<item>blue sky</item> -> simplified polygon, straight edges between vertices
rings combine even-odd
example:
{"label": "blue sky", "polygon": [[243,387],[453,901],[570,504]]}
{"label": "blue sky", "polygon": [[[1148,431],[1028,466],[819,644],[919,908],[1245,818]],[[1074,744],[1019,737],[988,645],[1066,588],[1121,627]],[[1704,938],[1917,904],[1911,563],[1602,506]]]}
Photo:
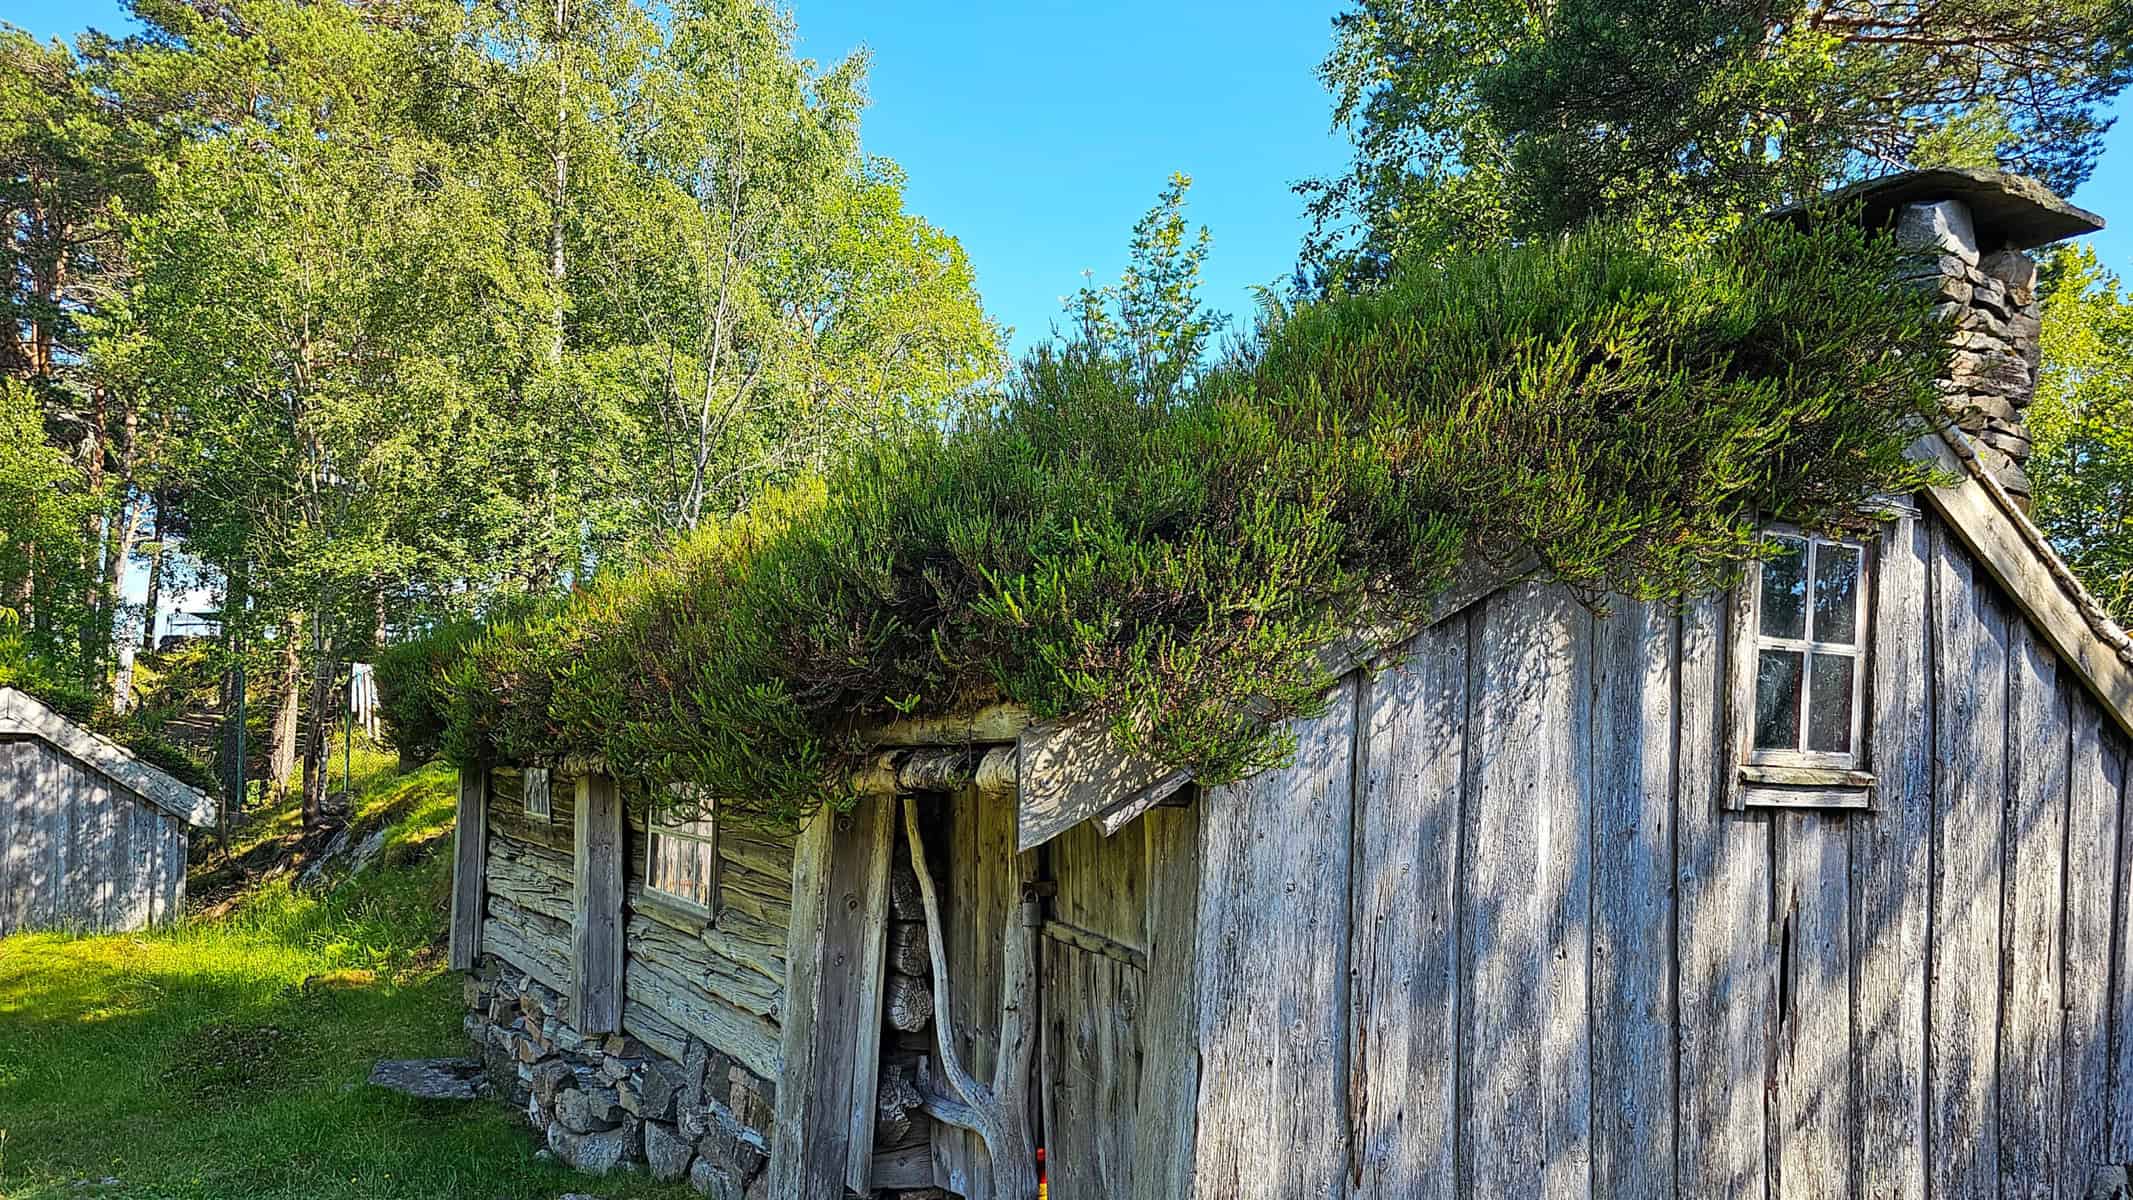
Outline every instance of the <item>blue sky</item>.
{"label": "blue sky", "polygon": [[[1017,328],[1017,347],[1045,335],[1086,269],[1107,280],[1121,268],[1128,230],[1173,170],[1194,176],[1192,216],[1214,232],[1205,296],[1217,308],[1248,314],[1250,287],[1285,276],[1307,225],[1291,183],[1341,166],[1346,145],[1328,130],[1330,104],[1312,72],[1328,45],[1336,0],[1209,0],[927,4],[870,0],[794,0],[804,54],[830,61],[864,44],[873,54],[866,144],[907,169],[909,208],[961,238],[977,270],[981,292],[994,317]],[[2133,276],[2133,118],[2114,130],[2098,173],[2074,198],[2115,225],[2096,239],[2107,266]],[[0,17],[43,36],[68,35],[85,26],[120,27],[126,22],[117,0],[0,0]]]}

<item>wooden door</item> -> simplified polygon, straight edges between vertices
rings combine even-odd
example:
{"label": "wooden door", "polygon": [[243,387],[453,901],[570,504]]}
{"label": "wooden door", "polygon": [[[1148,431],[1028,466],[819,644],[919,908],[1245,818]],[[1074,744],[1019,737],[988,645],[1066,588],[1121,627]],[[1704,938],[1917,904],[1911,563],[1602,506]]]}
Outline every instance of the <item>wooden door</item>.
{"label": "wooden door", "polygon": [[1107,839],[1093,822],[1068,831],[1047,847],[1049,875],[1057,887],[1040,939],[1041,1073],[1044,1142],[1052,1200],[1104,1200],[1135,1195],[1134,1148],[1147,1036],[1142,1016],[1149,961],[1146,839],[1136,826]]}

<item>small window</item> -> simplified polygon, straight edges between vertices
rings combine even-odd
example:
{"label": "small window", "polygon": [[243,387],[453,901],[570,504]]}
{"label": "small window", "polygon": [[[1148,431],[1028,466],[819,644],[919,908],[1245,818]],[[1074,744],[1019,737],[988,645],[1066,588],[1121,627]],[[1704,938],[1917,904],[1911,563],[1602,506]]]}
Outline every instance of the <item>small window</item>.
{"label": "small window", "polygon": [[1757,593],[1756,666],[1750,762],[1850,768],[1859,764],[1865,670],[1865,549],[1862,543],[1774,531],[1780,552],[1760,564]]}
{"label": "small window", "polygon": [[715,800],[691,798],[682,812],[664,814],[654,811],[647,825],[646,891],[708,914],[715,910],[717,879],[717,845]]}
{"label": "small window", "polygon": [[527,768],[523,773],[523,806],[525,815],[538,822],[547,823],[552,820],[552,788],[550,770],[541,768]]}
{"label": "small window", "polygon": [[[1871,808],[1874,782],[1867,754],[1869,679],[1872,668],[1871,592],[1872,543],[1864,539],[1818,535],[1788,526],[1765,529],[1776,551],[1750,570],[1731,607],[1728,722],[1737,770],[1729,790],[1728,807]],[[1891,503],[1883,518],[1904,545],[1915,511]]]}

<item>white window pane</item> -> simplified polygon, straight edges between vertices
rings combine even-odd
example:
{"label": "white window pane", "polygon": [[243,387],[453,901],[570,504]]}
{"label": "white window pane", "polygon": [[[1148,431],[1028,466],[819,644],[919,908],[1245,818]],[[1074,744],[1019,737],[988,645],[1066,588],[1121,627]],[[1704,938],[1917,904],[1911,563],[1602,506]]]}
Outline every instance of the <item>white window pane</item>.
{"label": "white window pane", "polygon": [[1813,639],[1820,642],[1855,644],[1861,557],[1859,547],[1822,542],[1816,546],[1814,568]]}
{"label": "white window pane", "polygon": [[1754,727],[1754,746],[1758,749],[1794,750],[1798,748],[1800,689],[1803,655],[1798,651],[1765,649],[1760,652],[1756,691],[1756,709]]}
{"label": "white window pane", "polygon": [[1853,753],[1853,705],[1855,659],[1848,655],[1814,654],[1809,682],[1809,709],[1808,750],[1835,753]]}
{"label": "white window pane", "polygon": [[1797,537],[1779,535],[1772,538],[1781,549],[1779,553],[1761,564],[1761,631],[1765,636],[1795,638],[1805,637],[1805,607],[1807,572],[1805,541]]}

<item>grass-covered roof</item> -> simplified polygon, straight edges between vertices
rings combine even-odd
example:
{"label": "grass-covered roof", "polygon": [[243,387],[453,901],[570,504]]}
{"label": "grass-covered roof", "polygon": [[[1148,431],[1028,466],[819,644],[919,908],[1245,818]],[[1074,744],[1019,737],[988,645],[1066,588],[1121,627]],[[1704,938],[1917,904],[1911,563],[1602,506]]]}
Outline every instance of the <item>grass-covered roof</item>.
{"label": "grass-covered roof", "polygon": [[1288,749],[1267,720],[1312,711],[1327,683],[1315,650],[1361,623],[1394,628],[1419,615],[1470,553],[1526,557],[1583,594],[1682,599],[1724,587],[1759,552],[1758,513],[1820,526],[1846,519],[1866,496],[1914,491],[1928,475],[1904,453],[1934,401],[1942,335],[1920,293],[1893,284],[1894,248],[1842,222],[1807,231],[1766,223],[1687,256],[1645,252],[1604,231],[1412,268],[1376,290],[1300,305],[1162,404],[1146,400],[1132,363],[1082,341],[1036,351],[995,406],[954,429],[883,447],[877,456],[690,536],[667,559],[541,612],[454,635],[449,656],[404,649],[403,679],[438,672],[411,720],[438,726],[455,761],[537,762],[582,755],[649,783],[690,779],[721,799],[785,819],[842,795],[879,722],[1012,700],[1042,717],[1082,713],[1105,721],[1132,747],[1216,783],[1279,761]]}

